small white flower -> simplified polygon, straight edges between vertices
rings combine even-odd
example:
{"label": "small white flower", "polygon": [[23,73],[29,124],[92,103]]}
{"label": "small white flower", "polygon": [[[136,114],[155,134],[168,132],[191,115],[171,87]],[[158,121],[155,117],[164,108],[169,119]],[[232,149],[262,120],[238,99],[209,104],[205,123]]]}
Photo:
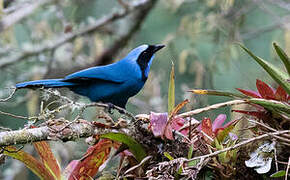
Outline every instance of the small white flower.
{"label": "small white flower", "polygon": [[273,157],[273,153],[275,149],[275,142],[272,142],[270,145],[270,142],[267,142],[257,148],[256,151],[252,152],[250,155],[250,159],[244,162],[247,167],[254,167],[257,173],[262,174],[269,172],[271,168],[271,164]]}

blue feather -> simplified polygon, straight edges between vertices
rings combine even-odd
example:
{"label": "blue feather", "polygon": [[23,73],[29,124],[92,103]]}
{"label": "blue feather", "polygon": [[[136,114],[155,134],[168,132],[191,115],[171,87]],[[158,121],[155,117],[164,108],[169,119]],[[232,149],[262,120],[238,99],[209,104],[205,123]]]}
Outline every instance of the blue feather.
{"label": "blue feather", "polygon": [[88,97],[92,101],[97,102],[99,101],[107,103],[111,103],[124,108],[129,98],[137,94],[142,88],[148,76],[152,62],[154,58],[154,53],[164,47],[164,45],[141,45],[130,52],[126,57],[119,61],[110,65],[94,67],[83,70],[69,75],[62,79],[53,79],[32,81],[16,84],[16,89],[26,88],[30,88],[32,89],[41,87],[48,88],[59,88],[66,87],[78,94]]}
{"label": "blue feather", "polygon": [[23,88],[34,88],[41,87],[48,88],[65,87],[71,86],[75,85],[75,84],[67,82],[63,82],[62,79],[48,79],[46,80],[40,80],[25,82],[16,84],[16,88],[18,89]]}

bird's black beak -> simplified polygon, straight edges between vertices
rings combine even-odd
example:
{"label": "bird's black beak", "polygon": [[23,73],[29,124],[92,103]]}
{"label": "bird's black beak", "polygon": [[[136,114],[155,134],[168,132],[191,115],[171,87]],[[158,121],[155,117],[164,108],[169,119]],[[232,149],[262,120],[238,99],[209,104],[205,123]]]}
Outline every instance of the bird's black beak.
{"label": "bird's black beak", "polygon": [[159,44],[158,45],[154,45],[154,51],[153,49],[154,53],[155,53],[161,49],[165,47],[165,45]]}

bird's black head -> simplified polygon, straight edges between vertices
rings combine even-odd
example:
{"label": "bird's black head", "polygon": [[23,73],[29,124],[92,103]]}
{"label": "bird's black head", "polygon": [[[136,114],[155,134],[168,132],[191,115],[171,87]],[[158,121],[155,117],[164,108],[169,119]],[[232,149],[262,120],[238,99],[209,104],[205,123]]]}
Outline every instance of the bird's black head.
{"label": "bird's black head", "polygon": [[141,52],[140,53],[137,59],[137,62],[141,70],[142,74],[142,80],[145,81],[146,81],[148,76],[151,64],[154,57],[154,54],[158,51],[164,47],[166,46],[164,45],[144,45],[148,47]]}

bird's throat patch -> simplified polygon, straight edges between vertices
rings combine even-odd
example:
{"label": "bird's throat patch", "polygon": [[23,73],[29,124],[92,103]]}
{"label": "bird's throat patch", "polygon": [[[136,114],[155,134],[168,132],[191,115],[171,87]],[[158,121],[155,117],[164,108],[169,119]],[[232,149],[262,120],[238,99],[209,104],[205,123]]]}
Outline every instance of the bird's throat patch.
{"label": "bird's throat patch", "polygon": [[147,49],[140,54],[137,60],[137,62],[141,70],[142,74],[142,81],[144,81],[144,83],[147,79],[148,78],[146,74],[146,68],[151,68],[149,67],[148,66],[152,56],[154,55],[154,46],[149,45]]}

